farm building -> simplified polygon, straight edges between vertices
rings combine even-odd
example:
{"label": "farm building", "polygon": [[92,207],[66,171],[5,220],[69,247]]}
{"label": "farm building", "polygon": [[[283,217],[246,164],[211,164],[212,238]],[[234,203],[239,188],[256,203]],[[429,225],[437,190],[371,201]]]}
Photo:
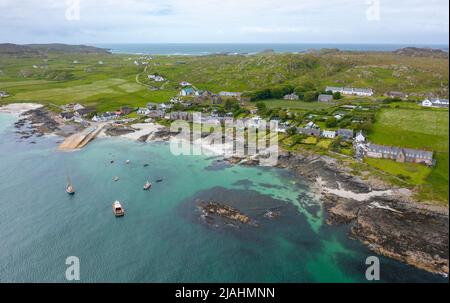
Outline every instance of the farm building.
{"label": "farm building", "polygon": [[333,100],[333,96],[331,95],[324,94],[320,94],[318,97],[318,101],[321,102],[332,102]]}
{"label": "farm building", "polygon": [[449,106],[449,100],[447,99],[427,99],[423,101],[422,102],[422,106],[425,107],[431,107],[448,108]]}
{"label": "farm building", "polygon": [[366,145],[366,156],[372,158],[389,159],[397,161],[402,163],[406,162],[417,163],[422,163],[426,164],[430,166],[434,164],[433,157],[433,152],[423,150],[403,148],[387,146],[372,144],[370,143]]}
{"label": "farm building", "polygon": [[310,136],[320,137],[321,132],[320,129],[310,128],[297,128],[297,132],[300,134]]}
{"label": "farm building", "polygon": [[334,93],[338,92],[344,95],[367,96],[373,96],[373,94],[374,94],[372,89],[362,88],[358,88],[338,87],[326,87],[325,91],[327,92],[332,91],[330,92]]}
{"label": "farm building", "polygon": [[299,100],[299,96],[295,94],[289,94],[284,96],[284,100]]}
{"label": "farm building", "polygon": [[349,129],[339,129],[337,132],[337,136],[342,137],[344,139],[348,140],[352,140],[354,136],[354,134],[353,130]]}
{"label": "farm building", "polygon": [[225,97],[236,98],[236,99],[240,100],[242,93],[238,92],[227,92],[223,91],[219,93],[220,98],[221,97]]}
{"label": "farm building", "polygon": [[322,133],[322,137],[331,139],[335,139],[336,137],[336,131],[328,130],[323,130]]}

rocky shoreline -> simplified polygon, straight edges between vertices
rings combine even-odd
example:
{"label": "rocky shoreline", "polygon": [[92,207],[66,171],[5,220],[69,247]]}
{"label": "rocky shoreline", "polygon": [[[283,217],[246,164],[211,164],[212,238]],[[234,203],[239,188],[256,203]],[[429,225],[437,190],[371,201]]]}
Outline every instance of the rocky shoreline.
{"label": "rocky shoreline", "polygon": [[[376,253],[405,262],[427,271],[444,275],[448,275],[449,255],[449,225],[448,208],[417,203],[412,199],[409,191],[401,188],[394,188],[390,185],[375,179],[364,180],[352,174],[349,168],[340,164],[336,159],[326,156],[312,154],[295,154],[281,152],[279,156],[278,167],[288,169],[315,185],[321,197],[326,215],[326,223],[336,225],[346,224],[350,225],[350,236],[361,241]],[[23,113],[21,119],[15,124],[19,134],[24,138],[52,133],[65,136],[77,131],[72,127],[67,127],[46,109],[39,108]],[[136,136],[136,140],[144,142],[153,141],[168,141],[173,134],[166,127],[160,127],[150,133]],[[234,165],[241,165],[258,166],[260,161],[256,158],[247,158],[235,157],[224,159]],[[115,136],[122,136],[126,133],[132,133],[137,130],[130,128],[125,130],[109,129],[110,135]]]}
{"label": "rocky shoreline", "polygon": [[[326,214],[326,222],[333,225],[350,224],[350,236],[361,241],[376,253],[407,263],[427,271],[444,275],[448,275],[449,257],[449,225],[448,208],[422,204],[413,201],[408,191],[400,188],[394,188],[377,180],[363,180],[356,176],[352,175],[336,160],[327,156],[305,155],[283,153],[279,158],[279,167],[287,168],[317,185],[320,192]],[[346,195],[341,193],[352,193],[352,195]]]}

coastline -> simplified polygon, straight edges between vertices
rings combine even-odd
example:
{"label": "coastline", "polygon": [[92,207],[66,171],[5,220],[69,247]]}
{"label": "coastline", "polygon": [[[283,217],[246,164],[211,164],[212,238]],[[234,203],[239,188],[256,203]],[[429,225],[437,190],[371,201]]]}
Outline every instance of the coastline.
{"label": "coastline", "polygon": [[[296,154],[280,152],[278,167],[292,171],[300,177],[310,182],[314,191],[320,195],[326,215],[326,223],[332,225],[350,225],[350,237],[357,239],[378,254],[392,258],[436,274],[448,275],[448,208],[414,202],[408,189],[395,188],[378,180],[365,180],[353,175],[334,159],[326,156],[311,154]],[[156,124],[133,124],[132,132],[115,136],[111,136],[102,131],[100,138],[117,137],[144,142],[165,141],[169,140],[172,135],[166,127]],[[40,112],[41,105],[29,104],[16,105],[12,104],[5,107],[0,107],[0,112],[12,114],[39,125],[36,120],[36,116],[30,113]],[[224,158],[233,165],[246,165],[255,166],[259,165],[259,159],[244,157]],[[45,127],[40,129],[38,133],[53,134],[62,136],[60,123],[56,129]],[[220,152],[210,145],[209,151],[221,156]],[[44,123],[48,117],[44,115],[38,115],[37,119],[44,119]]]}

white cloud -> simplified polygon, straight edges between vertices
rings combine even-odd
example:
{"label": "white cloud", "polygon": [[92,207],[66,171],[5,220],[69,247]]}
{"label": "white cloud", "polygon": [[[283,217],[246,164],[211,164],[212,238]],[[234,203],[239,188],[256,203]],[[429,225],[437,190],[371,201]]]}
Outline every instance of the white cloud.
{"label": "white cloud", "polygon": [[367,5],[365,0],[191,0],[81,0],[81,20],[68,22],[65,18],[66,0],[0,0],[0,8],[3,12],[0,21],[0,42],[49,42],[56,41],[72,43],[131,42],[306,42],[402,43],[448,43],[448,0],[398,0],[394,1],[380,0],[380,22],[369,22],[366,18]]}

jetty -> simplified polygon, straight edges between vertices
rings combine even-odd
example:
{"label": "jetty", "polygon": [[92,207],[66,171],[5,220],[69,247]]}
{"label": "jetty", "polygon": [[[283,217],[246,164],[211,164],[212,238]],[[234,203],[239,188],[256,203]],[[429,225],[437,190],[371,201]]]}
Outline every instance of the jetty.
{"label": "jetty", "polygon": [[58,149],[61,151],[70,151],[83,148],[90,142],[96,138],[106,125],[108,123],[102,123],[97,125],[93,126],[87,128],[81,132],[70,136],[63,141],[60,145]]}

